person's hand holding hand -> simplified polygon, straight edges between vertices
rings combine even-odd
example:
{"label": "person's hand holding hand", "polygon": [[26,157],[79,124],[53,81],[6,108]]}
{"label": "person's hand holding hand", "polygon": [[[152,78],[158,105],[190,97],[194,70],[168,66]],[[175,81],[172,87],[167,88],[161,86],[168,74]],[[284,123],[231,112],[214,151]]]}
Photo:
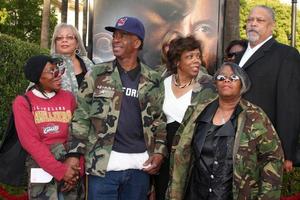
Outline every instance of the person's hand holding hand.
{"label": "person's hand holding hand", "polygon": [[64,163],[68,166],[67,171],[64,176],[63,180],[69,184],[70,185],[75,185],[79,179],[80,174],[80,170],[81,168],[79,166],[79,159],[75,157],[70,157],[66,159]]}
{"label": "person's hand holding hand", "polygon": [[67,192],[71,190],[76,187],[76,184],[73,185],[68,183],[69,182],[64,182],[64,186],[61,188],[61,192]]}
{"label": "person's hand holding hand", "polygon": [[164,158],[163,155],[159,154],[154,154],[152,155],[151,155],[147,161],[143,164],[144,166],[143,171],[147,172],[149,174],[156,174],[158,173]]}
{"label": "person's hand holding hand", "polygon": [[285,159],[284,164],[283,166],[285,171],[287,172],[291,172],[293,169],[293,162],[290,160],[286,160]]}

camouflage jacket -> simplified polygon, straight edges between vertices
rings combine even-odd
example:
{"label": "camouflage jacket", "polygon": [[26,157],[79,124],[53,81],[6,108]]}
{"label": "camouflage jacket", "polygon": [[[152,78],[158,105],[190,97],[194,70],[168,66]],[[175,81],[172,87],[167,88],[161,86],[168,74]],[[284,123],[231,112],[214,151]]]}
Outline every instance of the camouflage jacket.
{"label": "camouflage jacket", "polygon": [[[52,56],[57,56],[62,57],[65,63],[64,68],[65,66],[65,72],[62,76],[62,89],[70,91],[74,94],[76,94],[78,90],[79,87],[77,81],[75,73],[73,68],[73,64],[71,58],[67,56],[59,55],[54,55]],[[94,65],[91,60],[89,60],[86,56],[82,56],[78,58],[81,59],[84,63],[87,71],[91,70]]]}
{"label": "camouflage jacket", "polygon": [[[85,78],[79,90],[77,98],[78,102],[78,107],[75,111],[72,121],[71,128],[71,136],[69,144],[70,149],[68,153],[79,153],[85,155],[86,167],[86,172],[93,175],[100,176],[104,176],[105,174],[117,127],[121,104],[122,96],[122,85],[118,69],[114,63],[116,61],[96,65],[93,69]],[[141,73],[140,82],[138,88],[144,136],[145,141],[149,155],[156,153],[163,154],[165,157],[167,153],[165,142],[166,138],[166,120],[162,112],[162,98],[160,84],[160,77],[158,73],[141,63]]]}
{"label": "camouflage jacket", "polygon": [[[283,152],[279,138],[272,124],[262,109],[242,99],[239,104],[243,110],[238,117],[237,130],[233,150],[233,192],[234,200],[247,200],[256,199],[273,200],[280,199],[283,163]],[[178,200],[183,199],[187,185],[188,178],[190,174],[192,160],[193,160],[191,145],[195,126],[195,121],[204,108],[215,99],[207,100],[199,102],[189,120],[184,125],[179,128],[181,134],[177,139],[177,143],[172,146],[170,166],[171,174],[169,185],[166,195],[167,199]]]}

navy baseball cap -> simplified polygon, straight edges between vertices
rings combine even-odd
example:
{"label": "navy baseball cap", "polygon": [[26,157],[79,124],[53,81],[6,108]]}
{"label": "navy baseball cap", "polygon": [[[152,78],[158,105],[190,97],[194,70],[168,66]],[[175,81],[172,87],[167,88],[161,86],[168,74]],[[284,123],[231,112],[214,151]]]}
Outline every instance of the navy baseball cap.
{"label": "navy baseball cap", "polygon": [[143,41],[145,36],[145,29],[143,23],[138,19],[133,17],[129,17],[125,16],[117,20],[117,21],[114,27],[113,26],[109,26],[105,27],[106,30],[112,32],[113,32],[116,30],[122,30],[135,35],[140,39]]}

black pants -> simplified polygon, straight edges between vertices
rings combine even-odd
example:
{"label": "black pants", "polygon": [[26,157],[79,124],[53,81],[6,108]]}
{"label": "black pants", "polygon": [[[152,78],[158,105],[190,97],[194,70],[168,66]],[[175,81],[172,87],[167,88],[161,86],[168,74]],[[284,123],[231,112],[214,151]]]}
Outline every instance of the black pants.
{"label": "black pants", "polygon": [[[170,163],[170,159],[169,157],[165,159],[160,169],[159,174],[154,176],[155,186],[156,200],[165,200],[165,195],[170,177],[170,171],[169,167]],[[168,154],[170,155],[172,145],[175,134],[180,125],[180,123],[176,122],[169,123],[166,128],[167,130],[167,144]]]}

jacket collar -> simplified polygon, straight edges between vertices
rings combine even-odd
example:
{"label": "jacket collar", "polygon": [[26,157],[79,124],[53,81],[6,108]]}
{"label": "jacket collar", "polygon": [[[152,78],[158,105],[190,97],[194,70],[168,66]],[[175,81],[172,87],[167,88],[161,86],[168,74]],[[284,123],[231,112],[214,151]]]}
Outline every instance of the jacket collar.
{"label": "jacket collar", "polygon": [[196,97],[200,91],[206,88],[210,88],[211,90],[215,92],[215,85],[213,83],[212,76],[208,74],[205,68],[201,66],[200,70],[195,80],[195,84],[192,90],[191,106],[192,105],[197,105],[198,101],[198,99]]}
{"label": "jacket collar", "polygon": [[[141,79],[142,77],[145,81],[149,81],[152,82],[156,80],[159,75],[153,70],[150,67],[143,63],[139,60],[139,64],[141,67]],[[105,63],[106,64],[102,64],[102,67],[104,67],[103,73],[111,73],[115,71],[117,67],[117,60],[115,59],[114,61]]]}
{"label": "jacket collar", "polygon": [[137,77],[138,76],[139,76],[141,69],[141,67],[140,62],[138,62],[136,67],[129,71],[125,71],[120,64],[121,63],[116,62],[116,65],[118,69],[119,73],[124,74],[122,73],[127,73],[131,80],[135,80]]}
{"label": "jacket collar", "polygon": [[[199,115],[197,119],[194,121],[199,122],[203,122],[210,123],[213,119],[214,115],[216,112],[218,108],[219,104],[218,99],[213,100],[211,103],[207,105],[206,109],[203,111],[204,113]],[[235,109],[230,119],[231,121],[234,117],[235,119],[242,111],[244,106],[244,101],[240,101],[236,108]]]}
{"label": "jacket collar", "polygon": [[244,65],[243,68],[244,69],[248,67],[256,61],[263,57],[265,54],[265,52],[269,51],[273,44],[277,42],[276,41],[273,37],[270,39],[255,52],[247,61]]}

